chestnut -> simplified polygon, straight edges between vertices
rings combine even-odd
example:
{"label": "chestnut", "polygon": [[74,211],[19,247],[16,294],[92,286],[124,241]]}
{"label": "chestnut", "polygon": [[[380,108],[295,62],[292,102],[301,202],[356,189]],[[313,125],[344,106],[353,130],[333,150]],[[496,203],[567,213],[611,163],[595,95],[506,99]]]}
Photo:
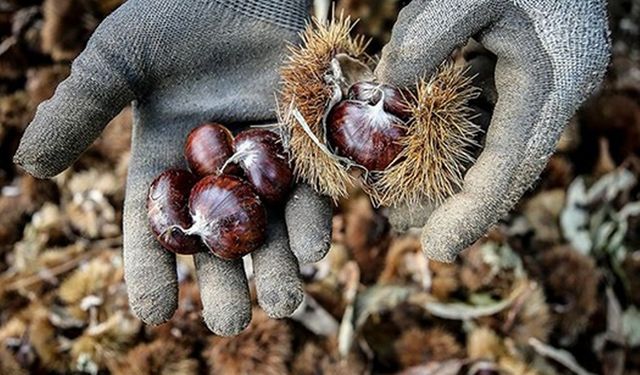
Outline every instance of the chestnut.
{"label": "chestnut", "polygon": [[235,153],[228,161],[236,164],[242,169],[247,180],[251,184],[266,203],[273,204],[284,200],[289,193],[293,178],[293,173],[278,135],[271,131],[263,129],[252,129],[241,132],[237,135],[234,142]]}
{"label": "chestnut", "polygon": [[189,199],[189,211],[194,224],[184,232],[188,234],[198,235],[211,252],[221,258],[230,260],[239,258],[255,250],[264,243],[266,227],[266,211],[259,197],[250,185],[237,177],[223,174],[218,176],[211,175],[204,178],[193,186]]}
{"label": "chestnut", "polygon": [[148,218],[151,229],[162,246],[172,252],[183,254],[192,254],[204,249],[198,237],[185,234],[182,229],[191,226],[191,217],[188,210],[188,204],[190,191],[197,181],[196,177],[186,170],[172,169],[164,172],[157,176],[151,184],[148,192],[147,203]]}
{"label": "chestnut", "polygon": [[[337,153],[350,159],[364,167],[369,171],[380,171],[386,169],[397,157],[404,148],[400,141],[406,134],[405,122],[399,117],[385,110],[384,106],[386,95],[383,90],[376,104],[372,105],[367,101],[357,100],[344,100],[332,108],[328,116],[328,141]],[[359,93],[361,98],[366,94]]]}
{"label": "chestnut", "polygon": [[216,175],[223,172],[222,169],[228,159],[233,153],[233,136],[227,128],[219,124],[212,123],[202,125],[192,130],[187,137],[184,150],[186,160],[192,172],[200,177],[204,177],[208,175]]}
{"label": "chestnut", "polygon": [[410,110],[405,101],[405,97],[407,97],[409,93],[386,84],[382,84],[369,81],[355,82],[350,88],[347,95],[351,99],[360,101],[364,101],[372,105],[376,104],[379,100],[383,99],[383,104],[384,110],[404,120],[408,120],[411,116]]}

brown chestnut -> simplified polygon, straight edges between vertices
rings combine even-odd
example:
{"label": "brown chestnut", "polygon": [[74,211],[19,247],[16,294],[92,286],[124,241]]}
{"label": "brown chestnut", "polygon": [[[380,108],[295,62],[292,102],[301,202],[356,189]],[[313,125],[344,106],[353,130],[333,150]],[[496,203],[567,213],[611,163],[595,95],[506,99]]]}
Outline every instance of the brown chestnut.
{"label": "brown chestnut", "polygon": [[383,98],[384,110],[404,120],[410,119],[411,114],[410,110],[405,101],[405,97],[407,97],[408,93],[386,84],[382,84],[369,81],[362,81],[353,84],[349,89],[348,94],[349,99],[364,101],[372,105],[377,103]]}
{"label": "brown chestnut", "polygon": [[227,128],[219,124],[212,123],[202,125],[192,130],[187,137],[184,153],[190,169],[195,174],[200,177],[204,177],[208,175],[216,175],[223,172],[221,169],[230,156],[233,154],[233,136]]}
{"label": "brown chestnut", "polygon": [[199,181],[192,189],[189,200],[189,211],[194,224],[184,232],[199,236],[207,247],[217,256],[224,259],[237,259],[255,250],[264,243],[266,226],[266,211],[259,197],[250,185],[237,177],[222,174],[218,176],[208,176]]}
{"label": "brown chestnut", "polygon": [[353,100],[345,100],[333,107],[328,116],[328,140],[337,153],[348,158],[361,165],[370,171],[380,171],[385,169],[395,160],[404,147],[400,142],[406,134],[406,129],[403,119],[384,110],[384,102],[385,94],[383,93],[377,103],[371,106],[367,101]]}
{"label": "brown chestnut", "polygon": [[248,182],[252,184],[256,191],[265,202],[271,204],[279,202],[285,199],[289,193],[293,178],[293,173],[286,156],[279,137],[271,131],[263,129],[250,129],[242,132],[237,135],[234,142],[235,153],[228,161],[237,164],[243,171]]}
{"label": "brown chestnut", "polygon": [[147,205],[149,223],[152,231],[162,246],[173,252],[183,254],[192,254],[204,249],[198,237],[185,234],[182,229],[191,226],[191,217],[188,210],[188,204],[190,191],[197,181],[196,177],[188,171],[176,169],[170,169],[157,176],[151,184],[148,192]]}

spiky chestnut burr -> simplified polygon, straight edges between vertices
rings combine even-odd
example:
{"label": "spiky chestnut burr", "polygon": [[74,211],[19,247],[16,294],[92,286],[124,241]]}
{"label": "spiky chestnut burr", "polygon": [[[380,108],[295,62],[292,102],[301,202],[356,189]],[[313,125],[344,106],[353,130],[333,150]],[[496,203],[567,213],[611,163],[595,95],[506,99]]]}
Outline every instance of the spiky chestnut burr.
{"label": "spiky chestnut burr", "polygon": [[400,94],[394,89],[388,86],[383,89],[379,87],[375,87],[368,83],[352,85],[351,95],[362,100],[345,100],[333,107],[328,116],[328,138],[330,143],[339,155],[347,157],[370,171],[382,171],[394,162],[404,147],[400,141],[406,134],[405,122],[396,115],[386,111],[385,107],[398,111],[402,106],[397,98]]}
{"label": "spiky chestnut burr", "polygon": [[460,189],[467,169],[474,161],[474,153],[481,147],[475,142],[481,130],[472,120],[474,113],[468,103],[479,95],[479,90],[471,85],[471,79],[465,74],[465,70],[450,63],[444,63],[432,78],[419,80],[413,93],[409,95],[407,103],[411,116],[407,136],[401,141],[404,147],[399,157],[403,161],[389,166],[380,177],[370,187],[376,192],[375,204],[387,206],[398,205],[416,206],[431,202],[439,204]]}
{"label": "spiky chestnut burr", "polygon": [[192,187],[196,184],[197,180],[194,175],[184,170],[172,169],[164,172],[157,176],[151,184],[149,190],[147,201],[148,218],[151,229],[162,246],[172,252],[183,254],[193,254],[204,249],[198,237],[185,234],[180,228],[186,228],[192,225],[192,221],[188,209],[189,194]]}
{"label": "spiky chestnut burr", "polygon": [[266,228],[266,211],[259,197],[250,185],[237,177],[227,175],[207,176],[193,186],[189,199],[189,211],[193,222],[192,226],[183,231],[188,235],[198,235],[210,251],[215,255],[221,258],[230,260],[239,258],[255,250],[264,243]]}
{"label": "spiky chestnut burr", "polygon": [[[315,19],[302,36],[302,44],[291,48],[289,56],[282,70],[282,89],[279,102],[279,114],[287,146],[294,164],[295,174],[318,191],[335,199],[346,197],[357,182],[336,158],[323,147],[319,146],[316,140],[322,142],[325,138],[325,130],[323,122],[327,105],[337,91],[327,81],[328,73],[332,73],[332,65],[337,55],[345,55],[358,60],[365,59],[365,49],[367,44],[363,37],[351,37],[353,23],[349,18],[341,16],[328,22]],[[332,81],[339,82],[341,77],[335,76]]]}
{"label": "spiky chestnut burr", "polygon": [[185,157],[192,172],[201,178],[210,175],[216,175],[225,171],[231,173],[237,171],[229,169],[224,171],[222,169],[226,161],[233,153],[233,136],[227,128],[219,124],[213,123],[202,125],[192,130],[187,137],[184,150]]}
{"label": "spiky chestnut burr", "polygon": [[287,196],[292,185],[293,175],[279,137],[273,132],[262,129],[251,129],[239,133],[234,141],[234,147],[235,153],[229,158],[228,162],[238,165],[242,170],[248,182],[252,184],[256,191],[265,202],[272,204],[283,201]]}
{"label": "spiky chestnut burr", "polygon": [[[329,22],[316,21],[302,33],[302,44],[291,48],[281,75],[282,81],[278,112],[283,140],[293,161],[295,176],[319,192],[337,200],[347,197],[352,188],[359,184],[369,195],[376,206],[416,206],[439,204],[460,189],[465,174],[480,146],[476,143],[480,128],[472,122],[473,112],[469,107],[469,102],[478,96],[479,91],[472,86],[464,67],[446,61],[432,77],[416,78],[416,87],[397,88],[400,95],[389,95],[390,87],[376,84],[372,70],[374,63],[364,52],[367,43],[360,36],[352,37],[353,24],[350,19],[340,16]],[[329,113],[345,99],[358,101],[373,105],[379,102],[378,96],[384,96],[383,109],[404,121],[407,133],[399,140],[403,150],[384,169],[372,174],[351,173],[354,160],[344,154],[336,156],[336,147],[331,141]],[[395,106],[402,99],[405,108]]]}

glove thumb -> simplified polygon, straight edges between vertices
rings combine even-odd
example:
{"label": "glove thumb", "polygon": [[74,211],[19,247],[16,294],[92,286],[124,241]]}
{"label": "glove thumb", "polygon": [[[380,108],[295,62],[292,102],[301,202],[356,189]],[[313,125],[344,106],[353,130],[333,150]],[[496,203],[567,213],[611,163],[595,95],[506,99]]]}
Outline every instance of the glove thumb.
{"label": "glove thumb", "polygon": [[375,74],[381,82],[402,87],[410,86],[420,77],[430,77],[436,69],[453,51],[457,47],[464,44],[470,37],[479,32],[497,18],[499,13],[495,7],[486,6],[485,1],[452,0],[448,1],[428,0],[414,0],[400,12],[398,19],[392,30],[391,40],[383,49],[381,59],[376,69]]}
{"label": "glove thumb", "polygon": [[55,176],[69,166],[100,134],[108,122],[127,104],[135,97],[123,73],[113,68],[123,66],[119,49],[108,38],[113,35],[117,35],[119,12],[117,11],[100,25],[85,50],[73,63],[70,77],[59,85],[53,97],[39,105],[33,121],[26,129],[13,161],[32,175],[39,178],[47,178]]}

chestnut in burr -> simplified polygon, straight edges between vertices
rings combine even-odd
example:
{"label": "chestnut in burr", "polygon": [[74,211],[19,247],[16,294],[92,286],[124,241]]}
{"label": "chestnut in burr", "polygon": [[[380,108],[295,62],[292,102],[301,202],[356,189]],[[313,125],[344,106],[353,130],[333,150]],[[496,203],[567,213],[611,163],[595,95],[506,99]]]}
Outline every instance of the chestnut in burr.
{"label": "chestnut in burr", "polygon": [[348,94],[349,99],[364,101],[372,105],[377,104],[382,98],[384,110],[404,120],[411,118],[411,112],[405,101],[405,97],[409,94],[390,85],[377,83],[369,81],[362,81],[353,84],[349,89]]}
{"label": "chestnut in burr", "polygon": [[[406,134],[405,122],[395,114],[385,110],[385,103],[390,102],[388,106],[395,111],[398,107],[394,100],[387,99],[389,90],[396,97],[401,95],[389,87],[374,90],[364,84],[356,87],[353,96],[364,100],[345,100],[333,107],[328,116],[328,140],[337,153],[350,159],[364,167],[369,171],[380,171],[385,169],[394,162],[403,149],[401,141]],[[374,91],[378,91],[378,100],[373,104],[368,103],[376,97]]]}

